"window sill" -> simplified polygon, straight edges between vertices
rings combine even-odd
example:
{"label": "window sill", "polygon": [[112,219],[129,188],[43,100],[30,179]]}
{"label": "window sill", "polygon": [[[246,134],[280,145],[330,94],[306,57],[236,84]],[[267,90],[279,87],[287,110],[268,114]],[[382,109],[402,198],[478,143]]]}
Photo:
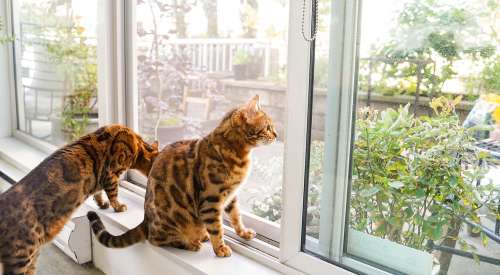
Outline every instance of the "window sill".
{"label": "window sill", "polygon": [[[240,274],[303,274],[280,263],[277,258],[272,257],[244,244],[237,240],[226,237],[226,242],[233,248],[233,255],[228,258],[219,258],[214,255],[210,243],[205,243],[199,252],[193,252],[172,248],[162,248],[141,244],[131,247],[143,246],[150,251],[178,265],[192,274],[232,274],[236,271]],[[36,149],[13,137],[0,138],[0,171],[15,181],[19,180],[32,169],[36,167],[48,154]],[[134,227],[143,220],[143,206],[144,198],[122,187],[119,196],[121,202],[127,204],[128,210],[123,213],[115,213],[112,209],[102,210],[98,209],[93,200],[89,198],[81,208],[85,208],[95,210],[103,220],[106,225],[112,227],[111,233],[118,234]],[[117,254],[121,251],[113,249],[105,249],[106,253]],[[93,254],[96,255],[96,250],[100,245],[93,241]],[[116,263],[116,265],[126,266],[127,262]],[[121,249],[122,253],[128,249]],[[148,259],[144,259],[145,264]],[[81,215],[80,211],[76,211]]]}

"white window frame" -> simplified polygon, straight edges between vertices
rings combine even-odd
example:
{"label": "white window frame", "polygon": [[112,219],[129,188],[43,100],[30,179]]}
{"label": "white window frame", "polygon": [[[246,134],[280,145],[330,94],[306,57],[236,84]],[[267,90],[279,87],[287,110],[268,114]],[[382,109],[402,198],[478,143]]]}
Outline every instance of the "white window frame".
{"label": "white window frame", "polygon": [[[303,213],[306,202],[304,197],[305,187],[304,183],[306,173],[305,168],[308,121],[308,113],[312,98],[309,94],[312,90],[309,73],[313,63],[310,45],[301,37],[301,21],[296,19],[300,14],[302,1],[292,1],[290,13],[295,20],[290,21],[289,75],[294,75],[288,79],[289,94],[287,106],[293,106],[294,112],[288,112],[288,121],[295,122],[287,125],[287,138],[285,165],[285,184],[283,188],[284,214],[282,219],[281,250],[280,262],[310,274],[325,274],[329,273],[348,274],[351,269],[344,264],[344,235],[347,207],[350,158],[355,90],[356,86],[356,65],[358,38],[359,1],[334,0],[331,7],[329,72],[327,114],[326,136],[334,140],[327,148],[328,160],[325,165],[333,172],[330,178],[332,185],[325,184],[321,196],[330,200],[321,200],[322,205],[320,231],[320,244],[327,243],[326,247],[319,247],[320,251],[329,257],[323,257],[310,252],[306,252],[302,245]],[[355,267],[360,269],[365,264],[360,263]]]}

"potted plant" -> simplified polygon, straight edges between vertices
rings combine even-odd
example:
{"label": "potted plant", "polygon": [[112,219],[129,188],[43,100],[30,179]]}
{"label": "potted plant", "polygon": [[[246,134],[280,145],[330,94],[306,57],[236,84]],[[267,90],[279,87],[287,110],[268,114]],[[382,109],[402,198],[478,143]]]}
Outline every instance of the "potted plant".
{"label": "potted plant", "polygon": [[85,34],[85,29],[74,20],[70,26],[60,26],[56,28],[57,35],[55,40],[50,42],[45,45],[50,58],[55,62],[65,79],[64,83],[66,94],[62,99],[62,109],[60,113],[53,114],[51,118],[52,124],[52,131],[51,135],[53,142],[62,144],[76,139],[88,132],[97,129],[98,124],[96,104],[97,92],[97,66],[95,59],[97,52],[96,46],[87,42],[88,38]]}
{"label": "potted plant", "polygon": [[249,53],[243,50],[239,50],[235,53],[233,65],[234,79],[237,80],[244,80],[248,79],[248,67],[250,63],[251,59]]}

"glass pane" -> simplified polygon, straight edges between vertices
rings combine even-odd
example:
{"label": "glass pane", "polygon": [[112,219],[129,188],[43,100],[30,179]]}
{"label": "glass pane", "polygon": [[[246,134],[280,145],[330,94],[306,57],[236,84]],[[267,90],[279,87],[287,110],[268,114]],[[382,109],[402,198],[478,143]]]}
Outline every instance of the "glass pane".
{"label": "glass pane", "polygon": [[18,118],[19,129],[27,134],[59,146],[77,138],[83,134],[94,130],[98,127],[97,88],[97,0],[68,0],[64,1],[36,0],[21,0],[16,2],[16,60],[18,76],[17,90]]}
{"label": "glass pane", "polygon": [[138,113],[140,133],[149,141],[158,136],[161,146],[183,139],[204,136],[215,127],[226,112],[249,99],[256,94],[260,95],[262,108],[273,118],[280,139],[272,145],[255,149],[253,156],[253,168],[247,182],[239,193],[242,209],[278,224],[281,216],[281,203],[280,198],[282,179],[285,106],[287,92],[286,77],[288,1],[250,0],[245,1],[223,0],[191,1],[170,1],[153,0],[137,2],[136,10],[137,30],[137,42],[136,53],[138,64],[137,72],[139,99]]}
{"label": "glass pane", "polygon": [[[483,148],[495,151],[500,121],[497,113],[500,73],[500,49],[497,33],[500,25],[498,1],[400,0],[367,0],[362,2],[360,13],[361,30],[357,81],[356,116],[353,142],[351,176],[345,246],[344,250],[347,256],[385,270],[407,274],[496,274],[500,271],[499,216],[499,192],[498,169],[488,154],[480,153],[476,146],[477,140],[488,137],[490,133],[467,128],[474,125],[491,125],[491,139],[482,141]],[[329,122],[332,118],[327,105],[325,120],[313,120],[310,151],[306,249],[329,258],[331,230],[333,193],[328,188],[336,184],[329,164],[332,141],[328,133]],[[316,48],[313,117],[324,109],[320,81],[329,74],[321,69],[321,48]],[[326,134],[314,132],[324,126]]]}

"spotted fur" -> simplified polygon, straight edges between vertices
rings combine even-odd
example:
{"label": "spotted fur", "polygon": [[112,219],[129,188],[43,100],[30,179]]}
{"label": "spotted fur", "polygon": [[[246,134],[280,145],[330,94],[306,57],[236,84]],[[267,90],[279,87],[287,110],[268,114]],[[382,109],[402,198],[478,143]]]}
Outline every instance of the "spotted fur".
{"label": "spotted fur", "polygon": [[91,195],[101,190],[105,191],[115,211],[122,211],[127,208],[117,200],[118,179],[121,173],[130,168],[135,169],[147,175],[151,168],[154,158],[158,155],[157,144],[151,146],[145,142],[129,128],[117,125],[103,127],[60,149],[44,160],[25,177],[0,196],[0,266],[3,266],[3,274],[35,274],[36,261],[40,247],[51,240],[58,234],[73,212],[81,204]]}
{"label": "spotted fur", "polygon": [[108,247],[125,247],[140,241],[148,240],[152,244],[158,246],[171,246],[196,251],[200,249],[202,242],[210,239],[216,256],[226,257],[231,255],[231,248],[224,243],[223,236],[222,217],[224,210],[229,214],[231,223],[238,235],[248,240],[255,236],[255,232],[245,227],[241,220],[236,194],[237,189],[246,178],[250,168],[251,150],[256,146],[273,142],[277,135],[270,117],[260,109],[258,95],[247,104],[228,113],[217,128],[204,138],[176,142],[167,146],[161,152],[154,163],[149,176],[145,201],[145,217],[140,225],[120,236],[113,236],[106,231],[98,216],[93,211],[87,214],[99,242]]}

